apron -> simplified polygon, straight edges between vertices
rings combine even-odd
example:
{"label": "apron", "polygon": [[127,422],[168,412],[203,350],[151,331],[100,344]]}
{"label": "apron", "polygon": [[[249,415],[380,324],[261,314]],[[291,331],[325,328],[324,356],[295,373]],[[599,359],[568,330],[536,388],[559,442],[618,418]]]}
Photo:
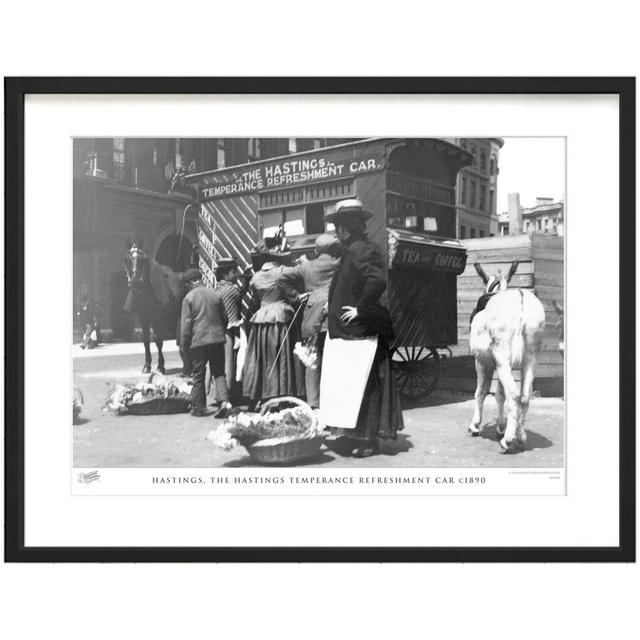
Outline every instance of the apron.
{"label": "apron", "polygon": [[377,348],[378,337],[374,336],[353,340],[347,340],[340,338],[331,338],[327,335],[324,348],[320,384],[320,399],[319,420],[323,425],[347,429],[355,429],[364,393]]}
{"label": "apron", "polygon": [[242,380],[242,374],[247,351],[247,336],[243,327],[240,327],[240,333],[239,338],[236,338],[236,344],[234,344],[234,350],[237,350],[236,371],[235,377],[238,382]]}

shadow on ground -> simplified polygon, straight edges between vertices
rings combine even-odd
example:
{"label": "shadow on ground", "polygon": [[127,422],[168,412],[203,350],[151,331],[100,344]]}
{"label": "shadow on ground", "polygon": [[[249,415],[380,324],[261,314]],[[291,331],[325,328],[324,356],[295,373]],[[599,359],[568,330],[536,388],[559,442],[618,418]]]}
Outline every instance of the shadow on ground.
{"label": "shadow on ground", "polygon": [[251,467],[264,468],[265,466],[274,467],[282,467],[286,468],[297,467],[304,467],[309,465],[313,465],[331,462],[336,459],[333,455],[328,455],[326,451],[321,451],[319,454],[296,463],[275,464],[267,465],[255,462],[249,455],[247,455],[239,459],[227,462],[222,465],[224,467],[236,468],[241,467]]}
{"label": "shadow on ground", "polygon": [[435,390],[434,392],[425,397],[412,400],[401,397],[401,408],[405,410],[434,407],[466,402],[474,398],[473,393],[449,391],[445,390]]}
{"label": "shadow on ground", "polygon": [[382,440],[380,444],[380,455],[385,456],[394,456],[400,453],[408,452],[414,446],[409,437],[409,436],[399,433],[396,440]]}
{"label": "shadow on ground", "polygon": [[[518,450],[513,450],[508,453],[515,454],[538,449],[545,449],[553,446],[554,442],[542,435],[536,432],[526,429],[527,441],[524,449]],[[499,442],[501,438],[497,434],[495,422],[491,422],[484,425],[483,429],[479,436],[484,439]]]}

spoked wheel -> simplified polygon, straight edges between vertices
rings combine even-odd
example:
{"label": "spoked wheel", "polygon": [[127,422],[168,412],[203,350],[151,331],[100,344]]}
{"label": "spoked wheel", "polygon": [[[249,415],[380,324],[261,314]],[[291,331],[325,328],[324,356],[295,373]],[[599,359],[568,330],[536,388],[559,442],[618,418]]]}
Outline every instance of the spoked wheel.
{"label": "spoked wheel", "polygon": [[429,347],[400,347],[393,350],[392,361],[400,393],[406,400],[416,400],[427,396],[436,388],[440,375],[440,357],[437,350]]}

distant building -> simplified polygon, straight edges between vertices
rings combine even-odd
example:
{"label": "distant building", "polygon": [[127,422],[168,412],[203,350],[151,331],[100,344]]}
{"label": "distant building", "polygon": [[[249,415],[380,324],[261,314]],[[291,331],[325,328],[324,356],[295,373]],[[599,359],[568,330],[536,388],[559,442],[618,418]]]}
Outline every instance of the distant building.
{"label": "distant building", "polygon": [[518,213],[512,210],[498,214],[498,225],[499,235],[508,235],[513,233],[513,226],[514,215],[519,215],[521,222],[521,232],[564,236],[564,204],[562,200],[556,201],[552,198],[544,197],[537,197],[535,206],[528,208],[520,208]]}
{"label": "distant building", "polygon": [[497,197],[497,182],[499,171],[499,152],[505,141],[499,138],[444,138],[471,153],[474,157],[474,163],[459,172],[456,190],[457,233],[459,238],[487,237],[497,233],[496,215]]}
{"label": "distant building", "polygon": [[226,167],[350,141],[343,138],[75,138],[73,144],[73,283],[74,311],[78,309],[83,298],[92,297],[99,305],[102,334],[105,339],[131,339],[134,330],[133,319],[123,308],[128,289],[124,268],[127,241],[143,239],[145,251],[159,262],[181,272],[190,258],[192,248],[197,246],[197,208],[189,205],[196,201],[195,193],[184,190],[180,184],[180,170],[188,173]]}

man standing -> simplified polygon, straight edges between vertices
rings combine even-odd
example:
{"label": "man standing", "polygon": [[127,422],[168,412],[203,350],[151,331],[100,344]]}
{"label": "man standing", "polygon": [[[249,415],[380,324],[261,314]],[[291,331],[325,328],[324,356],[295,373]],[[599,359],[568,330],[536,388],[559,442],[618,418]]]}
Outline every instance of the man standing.
{"label": "man standing", "polygon": [[205,286],[201,279],[201,275],[198,269],[192,268],[186,271],[183,276],[186,286],[190,289],[183,300],[181,316],[181,345],[190,350],[193,369],[193,385],[191,395],[191,415],[197,417],[207,416],[205,387],[206,365],[209,364],[211,376],[215,381],[216,391],[221,407],[214,417],[225,417],[231,407],[225,379],[225,354],[224,350],[226,335],[227,315],[221,295],[216,291]]}
{"label": "man standing", "polygon": [[241,305],[243,297],[247,291],[250,278],[243,276],[242,285],[238,284],[240,273],[237,262],[234,258],[218,260],[216,274],[218,283],[216,289],[222,297],[228,319],[225,343],[225,370],[227,389],[235,404],[238,399],[238,386],[236,378],[236,354],[239,346],[242,321],[242,310]]}
{"label": "man standing", "polygon": [[336,238],[327,234],[322,234],[315,241],[316,258],[312,260],[303,259],[299,265],[286,270],[278,284],[291,303],[303,303],[306,298],[306,304],[303,314],[301,333],[302,341],[307,340],[314,332],[318,332],[317,355],[317,369],[305,368],[305,381],[308,404],[314,408],[319,408],[320,381],[322,356],[327,328],[326,308],[330,283],[339,263],[339,245]]}

